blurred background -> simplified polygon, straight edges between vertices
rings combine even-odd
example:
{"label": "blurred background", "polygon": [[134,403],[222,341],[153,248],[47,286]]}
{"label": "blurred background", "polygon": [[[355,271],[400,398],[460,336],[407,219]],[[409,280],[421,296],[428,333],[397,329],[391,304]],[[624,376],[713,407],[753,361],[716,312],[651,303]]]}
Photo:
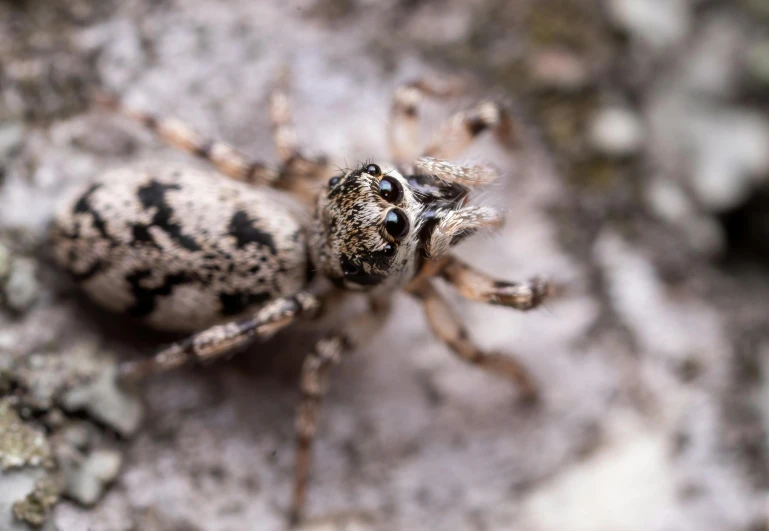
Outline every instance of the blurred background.
{"label": "blurred background", "polygon": [[508,224],[494,235],[476,237],[459,248],[460,256],[498,277],[514,280],[541,273],[572,284],[570,294],[528,315],[471,303],[447,291],[481,346],[519,356],[540,382],[545,400],[536,408],[521,408],[510,385],[462,364],[431,336],[418,305],[402,294],[384,331],[334,372],[317,442],[308,530],[760,531],[769,529],[769,326],[769,2],[762,0],[323,0],[294,1],[3,0],[0,14],[0,530],[269,530],[283,527],[292,467],[296,372],[283,369],[282,357],[308,347],[290,332],[229,362],[163,376],[130,393],[114,386],[115,359],[151,352],[168,340],[83,304],[70,282],[50,267],[44,231],[60,196],[110,167],[151,160],[195,164],[131,123],[89,108],[85,94],[91,85],[110,88],[135,107],[182,118],[209,136],[227,140],[252,155],[274,163],[266,109],[266,94],[283,64],[293,71],[292,95],[300,139],[310,152],[328,154],[337,164],[387,160],[386,127],[391,94],[398,85],[432,73],[469,76],[476,84],[460,99],[425,104],[425,139],[442,118],[482,97],[501,98],[515,109],[519,146],[511,154],[484,137],[462,160],[490,162],[504,171],[502,182],[477,200],[506,210]]}

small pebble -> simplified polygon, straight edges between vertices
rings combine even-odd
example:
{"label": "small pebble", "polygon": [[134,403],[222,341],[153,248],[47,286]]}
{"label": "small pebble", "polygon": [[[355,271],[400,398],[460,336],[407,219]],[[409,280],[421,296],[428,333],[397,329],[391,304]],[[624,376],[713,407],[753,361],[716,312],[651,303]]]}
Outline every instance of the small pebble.
{"label": "small pebble", "polygon": [[95,449],[85,459],[78,463],[72,462],[64,466],[65,482],[65,493],[72,498],[85,505],[90,506],[96,503],[103,493],[107,485],[117,477],[122,463],[122,456],[118,451],[103,449]]}
{"label": "small pebble", "polygon": [[66,411],[78,411],[85,410],[92,416],[126,437],[135,433],[139,426],[142,416],[142,409],[140,401],[135,397],[122,391],[117,384],[116,365],[105,367],[90,383],[73,388],[61,397],[61,403]]}
{"label": "small pebble", "polygon": [[588,133],[591,144],[598,152],[611,157],[622,157],[635,154],[642,148],[644,140],[643,127],[638,118],[632,111],[618,107],[602,109],[594,116],[589,125]]}
{"label": "small pebble", "polygon": [[37,277],[37,265],[32,259],[20,257],[18,257],[13,261],[5,287],[5,302],[8,307],[17,312],[23,313],[27,310],[36,302],[40,295],[41,287]]}

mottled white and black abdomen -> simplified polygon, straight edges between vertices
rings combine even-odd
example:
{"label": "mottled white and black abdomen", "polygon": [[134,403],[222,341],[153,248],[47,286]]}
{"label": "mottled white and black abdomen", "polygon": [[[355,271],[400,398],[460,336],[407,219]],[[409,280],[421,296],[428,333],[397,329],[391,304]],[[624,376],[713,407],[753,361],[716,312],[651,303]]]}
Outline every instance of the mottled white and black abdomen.
{"label": "mottled white and black abdomen", "polygon": [[297,293],[306,283],[308,267],[304,232],[298,221],[267,192],[194,169],[185,168],[152,170],[123,169],[110,172],[66,204],[56,217],[52,235],[54,257],[58,263],[75,276],[91,299],[110,310],[129,314],[158,329],[181,331],[201,330],[215,323],[235,316],[277,297]]}

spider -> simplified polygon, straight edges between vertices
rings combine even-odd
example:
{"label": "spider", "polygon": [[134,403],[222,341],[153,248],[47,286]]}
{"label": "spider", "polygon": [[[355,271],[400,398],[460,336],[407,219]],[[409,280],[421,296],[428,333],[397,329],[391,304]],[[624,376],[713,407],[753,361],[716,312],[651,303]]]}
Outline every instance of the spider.
{"label": "spider", "polygon": [[[513,143],[513,123],[505,107],[488,100],[451,117],[417,159],[419,106],[425,97],[443,98],[457,93],[457,82],[426,78],[398,88],[391,107],[389,137],[393,164],[366,163],[334,174],[326,158],[306,156],[299,148],[289,105],[287,75],[282,75],[270,94],[269,108],[274,141],[281,164],[278,170],[251,160],[224,142],[207,140],[180,122],[125,108],[117,98],[101,95],[100,103],[139,121],[166,141],[212,163],[228,180],[204,171],[172,165],[151,169],[126,168],[109,172],[63,205],[52,227],[53,256],[62,267],[72,273],[92,300],[110,310],[124,312],[148,325],[163,330],[186,331],[193,334],[144,360],[123,363],[121,373],[125,379],[139,379],[195,361],[210,361],[272,334],[298,320],[318,317],[321,307],[340,295],[352,291],[364,293],[369,309],[321,339],[303,362],[300,379],[301,398],[296,419],[297,445],[290,521],[296,523],[302,517],[320,408],[327,388],[327,371],[385,324],[393,292],[403,289],[422,302],[431,330],[462,360],[515,382],[523,398],[534,399],[538,390],[527,372],[513,357],[481,350],[473,342],[461,321],[434,286],[436,278],[449,282],[465,298],[526,311],[536,307],[557,291],[555,285],[537,277],[527,282],[502,282],[482,273],[450,253],[453,247],[476,231],[501,227],[503,216],[491,207],[468,204],[470,190],[493,181],[497,174],[488,167],[448,163],[484,131],[492,131],[505,145]],[[305,219],[274,200],[270,187],[291,193],[313,213]]]}

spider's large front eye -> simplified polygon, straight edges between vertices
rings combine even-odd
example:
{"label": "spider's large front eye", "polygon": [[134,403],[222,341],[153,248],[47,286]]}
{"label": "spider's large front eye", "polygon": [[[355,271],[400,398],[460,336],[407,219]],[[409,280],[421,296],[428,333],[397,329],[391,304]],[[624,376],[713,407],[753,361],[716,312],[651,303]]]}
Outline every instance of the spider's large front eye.
{"label": "spider's large front eye", "polygon": [[384,222],[384,228],[391,237],[397,240],[403,238],[408,233],[409,227],[409,220],[403,212],[397,209],[392,209],[386,214]]}
{"label": "spider's large front eye", "polygon": [[341,181],[342,177],[343,176],[333,176],[328,182],[328,186],[329,188],[333,188],[335,186]]}
{"label": "spider's large front eye", "polygon": [[395,204],[399,203],[403,197],[403,189],[400,183],[392,177],[387,176],[382,178],[379,184],[378,192],[381,197],[390,203]]}

